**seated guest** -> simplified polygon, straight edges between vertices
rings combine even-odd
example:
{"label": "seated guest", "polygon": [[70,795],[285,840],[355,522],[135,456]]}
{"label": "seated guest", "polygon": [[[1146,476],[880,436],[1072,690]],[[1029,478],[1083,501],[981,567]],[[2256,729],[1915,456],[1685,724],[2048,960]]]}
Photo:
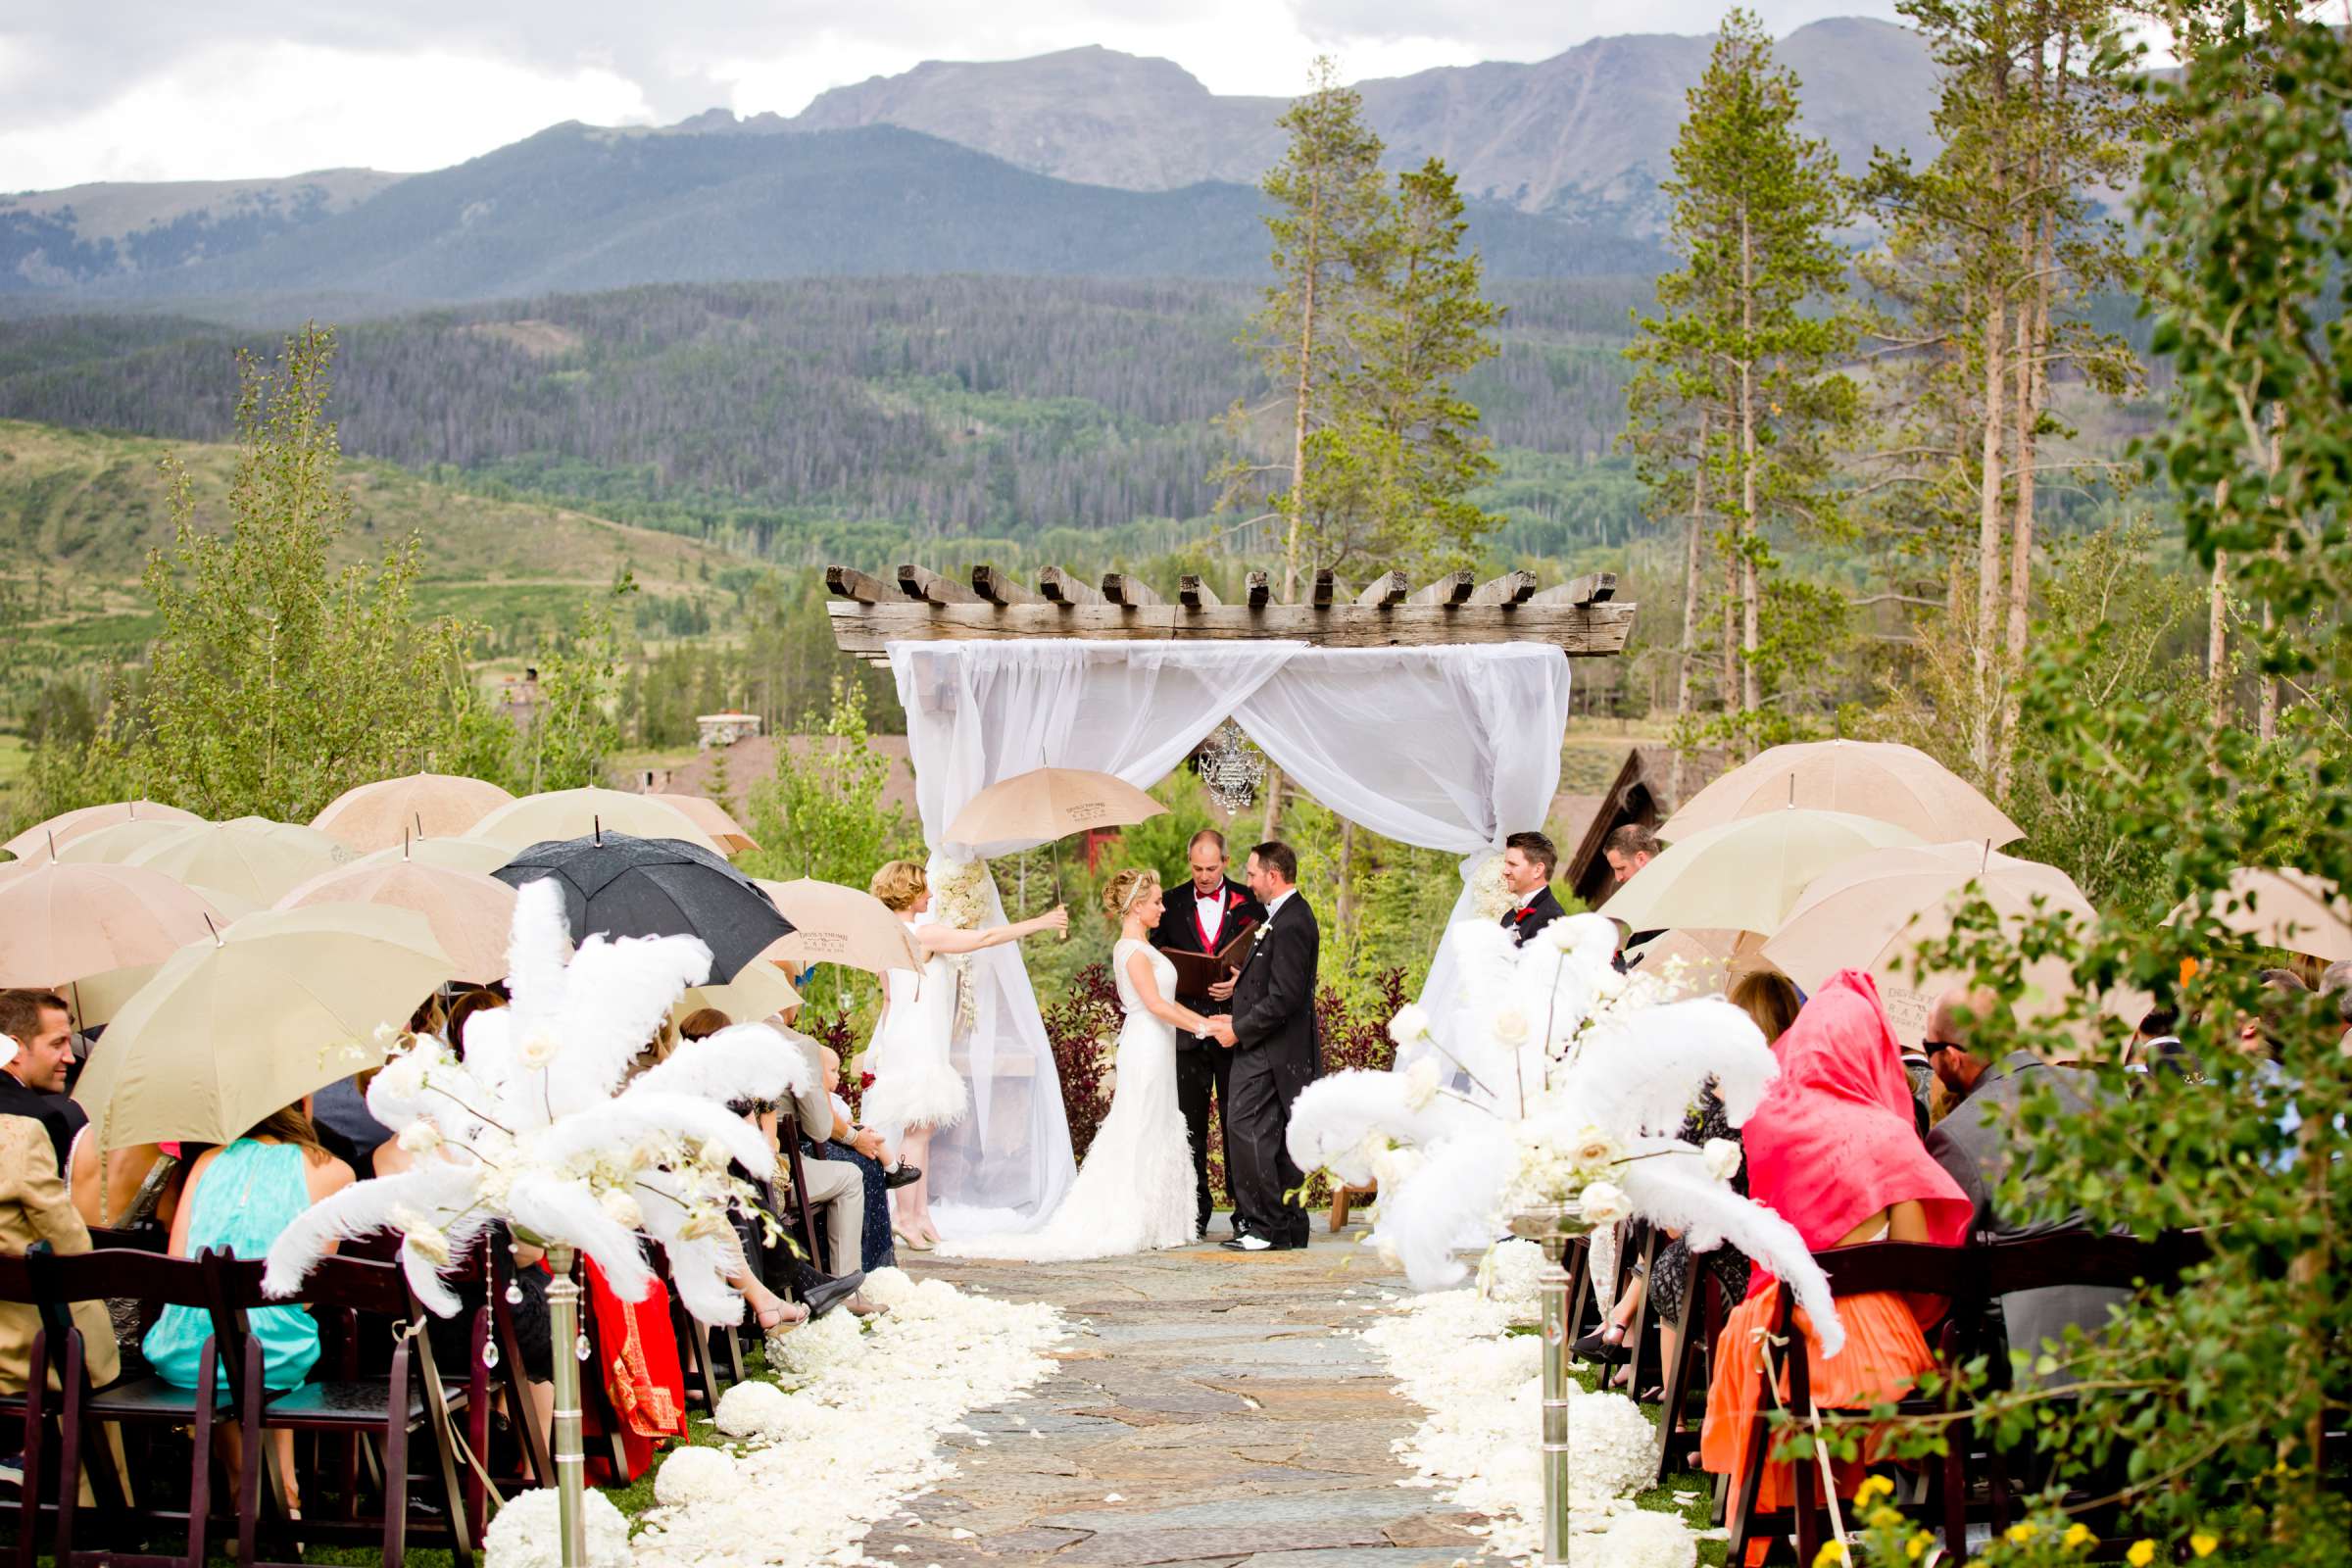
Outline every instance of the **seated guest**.
{"label": "seated guest", "polygon": [[2201,1068],[2183,1045],[2180,1035],[2180,1019],[2173,1003],[2160,997],[2141,1018],[2126,1051],[2125,1071],[2136,1075],[2146,1075],[2159,1068],[2178,1078],[2191,1081],[2202,1077]]}
{"label": "seated guest", "polygon": [[[1957,1247],[1966,1239],[1972,1207],[1952,1178],[1929,1156],[1916,1134],[1910,1091],[1901,1073],[1899,1045],[1871,976],[1846,969],[1830,978],[1772,1048],[1783,1069],[1742,1130],[1750,1196],[1790,1221],[1813,1251],[1886,1240]],[[1888,1292],[1839,1298],[1837,1304],[1846,1340],[1838,1354],[1825,1357],[1807,1313],[1794,1309],[1790,1331],[1807,1335],[1813,1400],[1824,1409],[1865,1408],[1898,1397],[1935,1364],[1923,1331],[1941,1314],[1942,1304]],[[1771,1325],[1779,1281],[1759,1265],[1753,1268],[1748,1298],[1730,1314],[1723,1343],[1740,1349],[1716,1358],[1700,1446],[1703,1467],[1739,1482],[1745,1472],[1753,1418],[1769,1402],[1753,1348]],[[1787,1506],[1793,1496],[1788,1462],[1773,1458],[1763,1468],[1757,1506],[1770,1512]],[[1838,1491],[1849,1495],[1862,1480],[1860,1464],[1837,1466]]]}
{"label": "seated guest", "polygon": [[1511,834],[1506,840],[1501,863],[1504,883],[1515,898],[1515,907],[1503,914],[1501,924],[1512,933],[1515,946],[1523,946],[1552,921],[1566,913],[1548,885],[1556,867],[1557,854],[1552,842],[1541,832],[1525,831]]}
{"label": "seated guest", "polygon": [[[778,1029],[791,1048],[800,1053],[809,1068],[808,1090],[798,1094],[787,1104],[802,1131],[822,1130],[829,1135],[826,1143],[809,1142],[804,1150],[816,1149],[821,1157],[803,1159],[805,1189],[798,1197],[820,1216],[819,1235],[827,1255],[825,1261],[836,1280],[863,1274],[857,1261],[863,1256],[866,1203],[866,1177],[851,1160],[822,1157],[834,1121],[834,1108],[824,1085],[823,1067],[818,1043],[796,1031]],[[853,1301],[851,1309],[863,1315],[864,1302]]]}
{"label": "seated guest", "polygon": [[820,1140],[803,1129],[802,1146],[805,1158],[844,1159],[859,1168],[864,1194],[864,1208],[861,1270],[896,1266],[895,1242],[889,1222],[887,1191],[910,1182],[920,1174],[898,1162],[880,1131],[855,1126],[846,1099],[839,1094],[842,1066],[838,1052],[820,1045],[824,1088],[833,1111],[833,1123]]}
{"label": "seated guest", "polygon": [[[56,1253],[87,1252],[92,1246],[85,1222],[69,1196],[53,1126],[54,1115],[30,1109],[31,1097],[13,1095],[0,1100],[0,1250],[21,1254],[36,1242],[47,1242]],[[19,1069],[34,1080],[53,1069],[46,1063],[70,1050],[69,1012],[63,1000],[44,991],[0,991],[0,1077],[22,1090]],[[0,1393],[21,1394],[26,1386],[32,1341],[39,1327],[35,1307],[25,1303],[0,1303]],[[84,1339],[88,1375],[95,1386],[113,1381],[119,1372],[117,1339],[104,1302],[74,1302],[73,1316]]]}
{"label": "seated guest", "polygon": [[[259,1259],[302,1211],[351,1184],[355,1172],[320,1144],[306,1100],[270,1115],[228,1145],[204,1152],[193,1163],[168,1244],[172,1255],[191,1258],[206,1250],[225,1250],[240,1259]],[[279,1392],[301,1385],[318,1359],[320,1345],[318,1325],[301,1305],[254,1308],[247,1314],[251,1336],[263,1347],[265,1387]],[[214,1332],[208,1311],[169,1304],[144,1339],[143,1354],[158,1377],[180,1388],[194,1388],[202,1347]],[[272,1433],[289,1509],[298,1507],[291,1432]],[[217,1428],[232,1478],[244,1462],[239,1432],[233,1425]]]}

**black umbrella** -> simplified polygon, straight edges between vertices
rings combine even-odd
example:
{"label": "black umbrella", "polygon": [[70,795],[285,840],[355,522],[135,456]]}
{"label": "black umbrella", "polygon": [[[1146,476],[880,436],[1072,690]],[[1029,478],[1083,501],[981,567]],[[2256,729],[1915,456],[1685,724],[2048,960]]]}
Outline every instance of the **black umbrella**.
{"label": "black umbrella", "polygon": [[713,952],[712,983],[726,983],[773,942],[795,929],[778,911],[766,892],[716,854],[687,842],[601,832],[589,837],[532,845],[491,874],[514,888],[548,877],[563,886],[567,922],[576,936],[600,931],[612,937],[689,935],[702,939]]}

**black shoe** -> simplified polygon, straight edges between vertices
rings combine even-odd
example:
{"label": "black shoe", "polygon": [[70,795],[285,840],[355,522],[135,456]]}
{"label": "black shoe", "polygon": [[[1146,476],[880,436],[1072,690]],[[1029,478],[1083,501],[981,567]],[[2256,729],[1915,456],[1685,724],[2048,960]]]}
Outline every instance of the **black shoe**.
{"label": "black shoe", "polygon": [[1252,1250],[1245,1246],[1245,1237],[1241,1234],[1236,1234],[1219,1243],[1220,1248],[1227,1250],[1242,1251]]}
{"label": "black shoe", "polygon": [[1630,1359],[1630,1353],[1625,1344],[1606,1341],[1602,1337],[1604,1330],[1595,1330],[1575,1341],[1571,1348],[1573,1356],[1579,1359],[1608,1364],[1622,1363]]}
{"label": "black shoe", "polygon": [[811,1320],[822,1317],[857,1295],[865,1277],[861,1271],[827,1280],[803,1292],[802,1298],[808,1308]]}
{"label": "black shoe", "polygon": [[909,1185],[921,1179],[922,1173],[921,1168],[904,1163],[886,1173],[885,1190],[893,1190]]}

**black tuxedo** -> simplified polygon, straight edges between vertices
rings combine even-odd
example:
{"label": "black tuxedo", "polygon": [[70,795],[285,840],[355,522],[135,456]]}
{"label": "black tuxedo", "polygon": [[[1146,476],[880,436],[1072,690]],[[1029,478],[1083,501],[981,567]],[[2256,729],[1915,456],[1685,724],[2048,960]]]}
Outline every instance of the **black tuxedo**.
{"label": "black tuxedo", "polygon": [[1290,1110],[1299,1092],[1321,1072],[1314,992],[1319,952],[1319,927],[1303,897],[1294,893],[1272,911],[1239,975],[1232,1001],[1232,1024],[1236,1037],[1226,1115],[1232,1151],[1237,1234],[1255,1234],[1279,1247],[1304,1247],[1309,1235],[1305,1209],[1283,1196],[1301,1186],[1302,1176],[1286,1148]]}
{"label": "black tuxedo", "polygon": [[1505,929],[1513,932],[1515,946],[1524,946],[1553,920],[1564,916],[1565,910],[1546,883],[1525,904],[1504,913],[1500,922]]}
{"label": "black tuxedo", "polygon": [[[1224,1164],[1229,1184],[1234,1170],[1229,1081],[1233,1054],[1214,1040],[1180,1029],[1176,1033],[1176,1087],[1196,1171],[1198,1227],[1204,1235],[1214,1207],[1208,1177],[1208,1131],[1212,1102],[1228,1112],[1223,1139]],[[1163,951],[1199,952],[1223,950],[1247,921],[1251,928],[1264,924],[1265,911],[1246,887],[1227,878],[1223,883],[1224,918],[1212,945],[1199,923],[1195,890],[1189,880],[1163,892],[1163,916],[1152,936],[1152,945]],[[1231,1003],[1181,992],[1175,1000],[1197,1012],[1209,1016],[1231,1012]]]}

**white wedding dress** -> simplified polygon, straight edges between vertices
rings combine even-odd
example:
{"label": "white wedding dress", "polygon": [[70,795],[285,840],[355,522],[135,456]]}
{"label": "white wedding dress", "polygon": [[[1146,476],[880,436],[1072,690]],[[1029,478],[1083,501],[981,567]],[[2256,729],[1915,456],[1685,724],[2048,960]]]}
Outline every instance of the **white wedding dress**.
{"label": "white wedding dress", "polygon": [[1176,975],[1173,964],[1147,942],[1124,938],[1112,947],[1113,975],[1125,1015],[1116,1046],[1114,1098],[1072,1186],[1053,1212],[1036,1230],[944,1242],[939,1254],[1052,1262],[1113,1256],[1187,1245],[1196,1241],[1196,1178],[1176,1087],[1174,1027],[1146,1010],[1131,982],[1127,962],[1134,952],[1147,955],[1161,998],[1173,998]]}
{"label": "white wedding dress", "polygon": [[[861,1102],[861,1120],[895,1139],[908,1127],[946,1127],[961,1122],[969,1107],[969,1089],[951,1059],[957,977],[946,956],[929,956],[922,971],[892,969],[885,976],[887,1006],[860,1062],[874,1077]],[[916,918],[904,919],[910,931],[918,926]]]}

